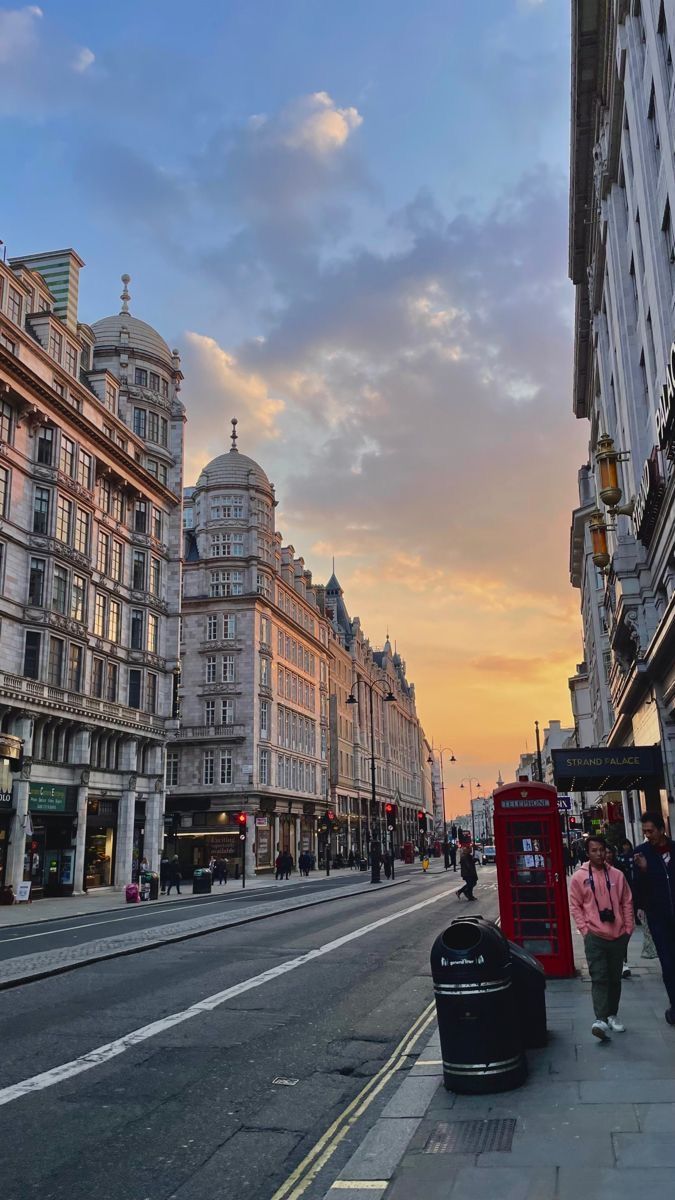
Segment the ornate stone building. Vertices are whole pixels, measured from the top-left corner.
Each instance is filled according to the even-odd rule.
[[[164,743],[173,712],[178,639],[184,408],[179,400],[180,360],[153,329],[130,314],[126,276],[120,313],[89,326],[78,321],[78,280],[82,261],[72,249],[0,262],[0,612],[3,655],[0,679],[0,772],[0,873],[4,884],[31,883],[33,896],[69,894],[84,887],[123,886],[133,878],[143,853],[156,867],[163,835]],[[23,754],[10,764],[2,752]]]

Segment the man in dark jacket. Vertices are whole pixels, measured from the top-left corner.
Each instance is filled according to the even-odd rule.
[[[641,821],[645,842],[636,849],[634,856],[634,886],[636,907],[644,910],[661,965],[664,984],[669,998],[669,1007],[666,1011],[665,1018],[669,1025],[675,1025],[675,845],[665,832],[665,824],[661,812],[644,812]]]
[[[465,894],[468,901],[474,901],[473,889],[476,885],[478,881],[475,857],[470,846],[463,846],[461,850],[460,863],[460,870],[464,883],[462,887],[456,891],[457,898]]]

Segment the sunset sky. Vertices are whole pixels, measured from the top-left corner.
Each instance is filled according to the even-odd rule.
[[[473,775],[488,789],[498,774],[512,779],[519,752],[533,745],[533,720],[571,722],[567,678],[582,655],[577,595],[568,584],[569,524],[588,432],[571,411],[572,289],[566,276],[569,119],[569,6],[559,0],[251,0],[116,0],[115,6],[83,0],[48,0],[39,7],[0,8],[0,116],[3,150],[3,237],[9,256],[73,245],[84,259],[79,316],[89,322],[119,310],[120,273],[131,273],[131,311],[154,325],[182,354],[188,415],[186,483],[226,445],[230,416],[239,417],[240,449],[259,459],[278,489],[277,525],[321,582],[328,578],[333,555],[349,608],[378,647],[389,630],[407,664],[427,735],[458,757],[445,773],[448,811],[466,811],[458,781]]]

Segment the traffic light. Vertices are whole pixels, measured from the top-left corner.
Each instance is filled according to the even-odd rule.
[[[572,827],[576,827],[577,825],[577,818],[574,816],[570,816],[568,820],[569,820],[569,826]]]
[[[326,819],[325,817],[327,831],[330,833],[333,829],[336,822],[336,818],[334,810],[330,809],[326,813]]]
[[[418,826],[420,833],[426,833],[427,824],[426,820],[426,816],[425,811],[419,810],[417,814]]]
[[[239,830],[239,839],[244,841],[246,837],[246,829],[247,817],[245,811],[241,811],[235,814],[235,822],[238,826]]]
[[[386,827],[389,832],[393,832],[396,828],[398,812],[396,804],[389,802],[385,803],[385,811]]]

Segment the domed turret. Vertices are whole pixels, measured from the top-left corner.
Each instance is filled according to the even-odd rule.
[[[132,349],[153,359],[159,360],[170,372],[175,366],[175,356],[159,333],[150,325],[131,314],[128,307],[130,298],[127,286],[131,277],[125,274],[122,278],[124,288],[121,298],[123,302],[122,308],[118,314],[105,317],[94,323],[92,327],[96,340],[97,352],[103,352],[107,349],[126,350]]]
[[[237,437],[236,427],[237,421],[235,417],[232,421],[233,431],[231,435],[232,445],[229,451],[216,457],[204,467],[197,481],[197,488],[217,486],[238,487],[257,486],[272,494],[273,488],[265,472],[255,460],[239,452],[236,445]]]

